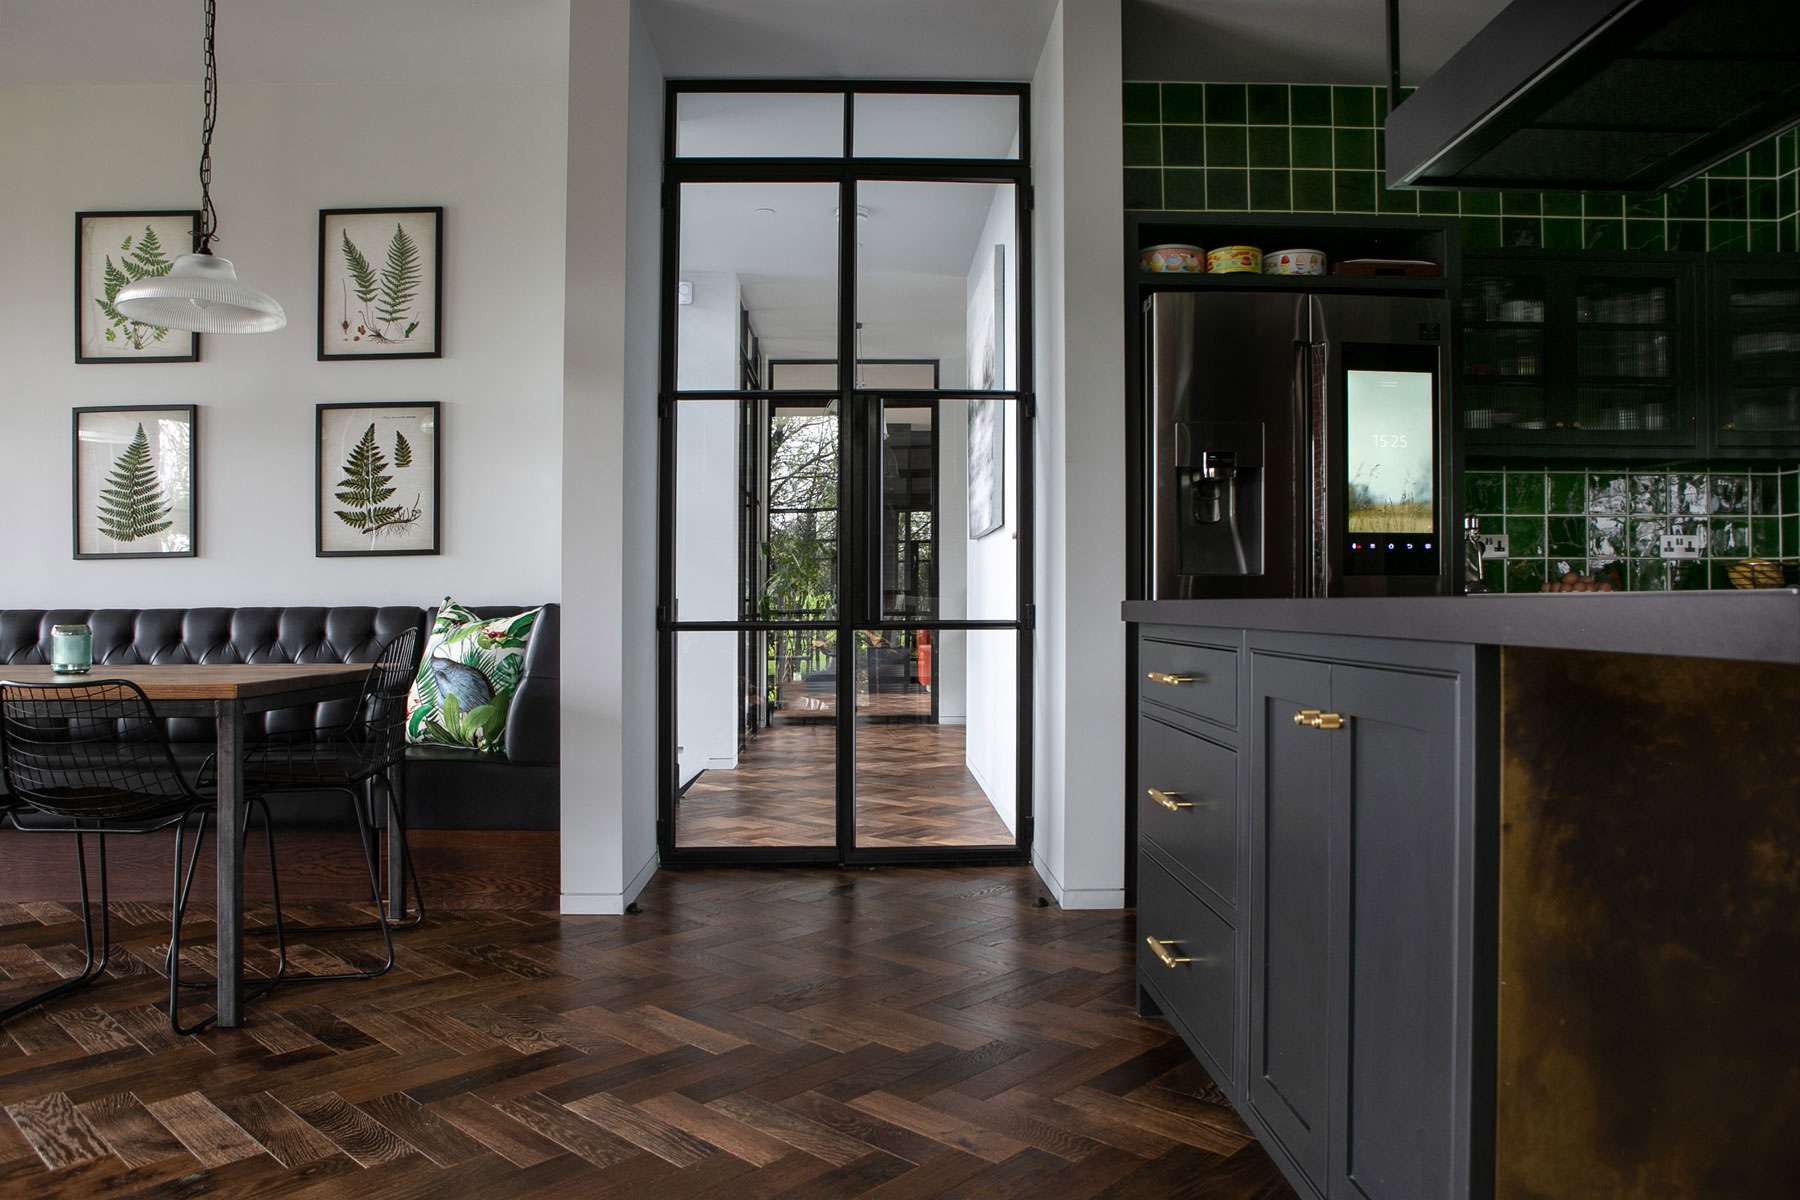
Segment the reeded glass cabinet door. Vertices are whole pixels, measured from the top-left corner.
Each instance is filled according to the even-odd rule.
[[[1764,255],[1753,260],[1734,257],[1713,263],[1710,300],[1713,323],[1713,437],[1720,447],[1744,448],[1800,445],[1800,261],[1772,262]]]

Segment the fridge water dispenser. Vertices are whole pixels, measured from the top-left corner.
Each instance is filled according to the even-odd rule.
[[[1177,494],[1178,573],[1183,576],[1255,576],[1263,573],[1264,453],[1264,425],[1260,422],[1181,422],[1176,425],[1175,461]]]

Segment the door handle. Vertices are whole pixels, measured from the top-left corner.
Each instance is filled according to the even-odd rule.
[[[1194,682],[1198,680],[1196,676],[1179,675],[1155,671],[1148,672],[1148,679],[1153,682],[1174,686]]]
[[[1304,709],[1295,713],[1293,723],[1298,726],[1304,726],[1324,731],[1330,731],[1343,728],[1344,720],[1341,714],[1324,712],[1317,710]]]
[[[1175,941],[1167,941],[1151,936],[1146,936],[1145,941],[1154,954],[1165,966],[1173,968],[1182,963],[1205,961],[1190,957],[1177,955],[1172,950],[1181,944]]]
[[[1179,792],[1170,792],[1155,788],[1148,788],[1148,794],[1152,800],[1169,811],[1174,812],[1194,807],[1191,802],[1175,799],[1183,794]]]

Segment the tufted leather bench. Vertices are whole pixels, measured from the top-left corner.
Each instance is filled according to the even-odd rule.
[[[419,628],[421,647],[435,608],[338,606],[253,608],[0,610],[0,679],[6,665],[48,663],[53,625],[83,623],[93,628],[95,662],[116,665],[373,662],[382,645],[408,627]],[[536,624],[525,657],[524,674],[509,715],[503,756],[443,747],[409,747],[404,784],[409,828],[416,830],[557,830],[560,825],[560,606],[549,603]],[[351,700],[251,716],[250,733],[332,727],[348,718]],[[214,734],[211,721],[176,717],[168,722],[179,756],[196,760],[211,752]],[[343,805],[311,806],[303,796],[277,798],[276,817],[281,824],[313,825],[325,813],[330,824],[348,819]],[[530,605],[476,607],[482,617],[506,616]]]

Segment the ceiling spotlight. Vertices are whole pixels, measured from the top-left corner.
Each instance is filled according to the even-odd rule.
[[[776,209],[767,207],[760,207],[753,210],[753,215],[759,217],[770,217],[776,215]]]

